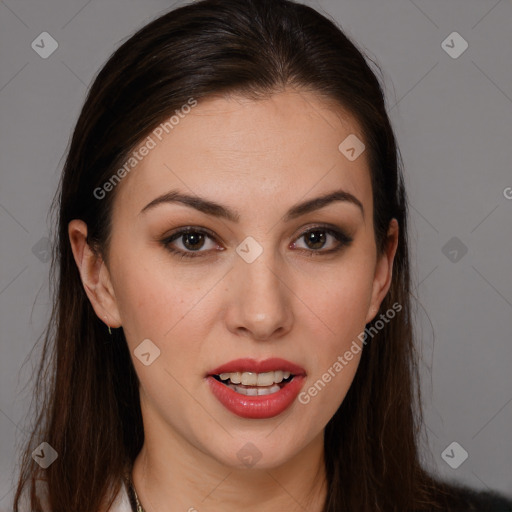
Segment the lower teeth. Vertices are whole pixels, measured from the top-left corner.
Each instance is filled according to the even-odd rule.
[[[229,387],[239,393],[248,396],[258,396],[271,394],[276,392],[281,389],[279,385],[275,384],[271,386],[263,387],[244,387],[238,386],[231,384],[225,384]]]

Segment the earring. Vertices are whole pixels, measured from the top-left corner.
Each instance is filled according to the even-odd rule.
[[[111,327],[107,324],[109,335],[112,335],[111,331]],[[105,317],[105,320],[108,321],[108,317]]]

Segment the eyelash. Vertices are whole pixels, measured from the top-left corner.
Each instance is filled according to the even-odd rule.
[[[307,253],[309,257],[314,257],[336,253],[348,246],[353,242],[353,238],[342,231],[325,226],[320,225],[309,228],[295,239],[299,240],[310,233],[317,231],[324,232],[332,236],[337,240],[339,244],[336,248],[328,250],[298,249]],[[204,257],[202,253],[207,253],[210,251],[184,251],[171,247],[172,242],[186,234],[192,233],[199,234],[203,234],[215,241],[215,236],[210,231],[203,228],[198,228],[190,226],[176,232],[165,238],[161,242],[165,249],[172,253],[173,256],[183,259],[199,257]]]

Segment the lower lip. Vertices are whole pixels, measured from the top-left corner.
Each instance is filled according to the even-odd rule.
[[[278,391],[269,395],[253,396],[249,396],[238,393],[226,385],[221,383],[212,376],[208,376],[207,380],[212,392],[219,401],[231,412],[243,418],[258,419],[270,418],[279,415],[289,407],[293,403],[299,392],[303,384],[305,377],[304,375],[295,375],[293,379]]]

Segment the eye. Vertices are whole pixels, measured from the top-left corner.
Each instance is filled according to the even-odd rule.
[[[323,226],[317,226],[301,234],[297,240],[303,239],[306,247],[298,247],[297,242],[292,243],[293,248],[304,248],[304,250],[310,253],[309,256],[334,253],[349,245],[354,240],[341,230],[340,230]],[[326,244],[329,245],[329,240],[331,247],[324,250],[318,250],[323,248]]]
[[[161,245],[180,259],[207,256],[210,251],[215,250],[221,251],[225,249],[215,243],[216,238],[213,234],[204,228],[199,228],[191,226],[179,230],[162,240]],[[290,245],[294,249],[299,249],[303,251],[309,256],[316,256],[334,253],[351,244],[353,239],[342,231],[336,228],[321,226],[316,226],[302,233],[296,240],[304,239],[305,247],[299,247],[297,240]],[[326,245],[332,246],[327,249],[321,250]]]
[[[214,243],[215,237],[206,230],[202,228],[200,229],[191,226],[178,231],[161,241],[162,245],[171,252],[182,258],[188,258],[200,256],[212,249],[220,247]],[[208,239],[210,242],[210,248],[207,243]],[[200,250],[204,248],[206,244],[206,250]],[[223,250],[221,247],[219,250]]]

